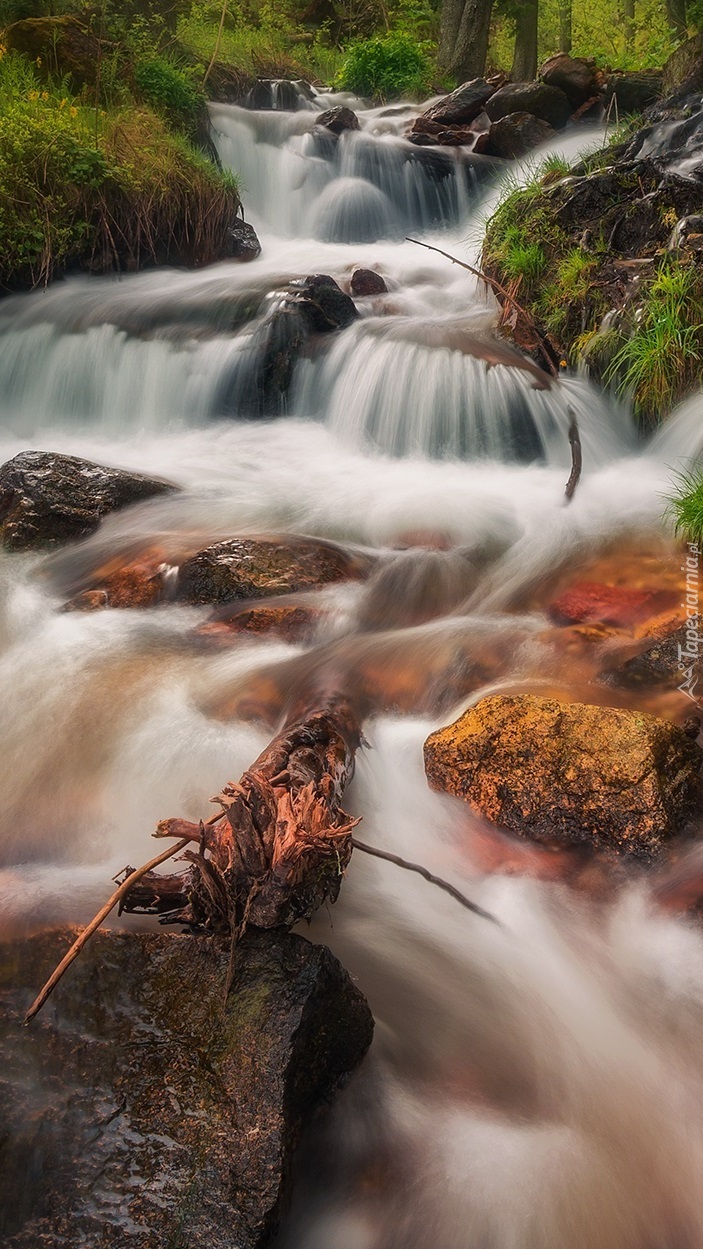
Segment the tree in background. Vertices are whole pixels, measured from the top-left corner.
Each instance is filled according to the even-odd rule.
[[[538,56],[539,0],[517,0],[515,7],[515,45],[510,77],[515,81],[522,82],[535,78],[537,70]]]
[[[559,7],[559,50],[566,53],[570,53],[572,48],[572,0],[560,0]]]
[[[491,25],[493,0],[443,0],[441,20],[439,58],[440,66],[460,82],[482,75],[485,69]]]
[[[668,24],[678,42],[683,41],[687,36],[687,25],[686,0],[666,0],[666,7]]]

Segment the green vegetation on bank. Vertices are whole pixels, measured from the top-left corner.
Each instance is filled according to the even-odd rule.
[[[667,512],[673,524],[676,535],[699,544],[703,543],[703,472],[700,468],[678,475],[668,498]]]

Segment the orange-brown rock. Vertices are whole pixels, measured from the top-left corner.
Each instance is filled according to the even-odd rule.
[[[108,566],[92,587],[78,594],[66,604],[65,610],[91,611],[109,607],[118,608],[151,607],[163,598],[164,584],[161,558],[157,555],[136,560],[128,564],[121,564],[119,560]]]
[[[575,584],[548,606],[548,616],[555,623],[562,625],[598,622],[620,628],[628,628],[673,606],[676,596],[670,592],[646,588],[634,588],[622,585],[609,585],[585,580]]]
[[[432,734],[424,745],[425,765],[430,787],[461,797],[493,822],[526,837],[566,844],[586,842],[648,861],[660,856],[665,842],[681,830],[701,806],[700,771],[703,753],[680,728],[656,717],[642,713],[526,695],[496,695],[484,699],[453,724]]]
[[[287,537],[255,538],[237,538],[220,542],[200,551],[182,564],[179,572],[177,596],[180,600],[194,604],[248,600],[293,593],[344,580],[361,577],[368,571],[366,565],[345,548],[331,542],[294,535]]]
[[[320,610],[288,604],[272,604],[266,603],[241,610],[227,619],[209,620],[195,630],[198,634],[226,644],[230,643],[236,635],[245,634],[260,636],[272,636],[296,643],[311,635],[320,617]]]

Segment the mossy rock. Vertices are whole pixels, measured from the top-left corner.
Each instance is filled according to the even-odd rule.
[[[15,22],[5,30],[4,41],[7,49],[23,54],[33,62],[44,78],[52,76],[59,77],[70,76],[72,89],[78,94],[84,86],[95,87],[101,52],[101,42],[86,25],[73,16],[30,18]],[[102,55],[108,46],[102,40]]]

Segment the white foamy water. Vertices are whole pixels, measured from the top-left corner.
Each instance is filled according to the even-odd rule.
[[[6,932],[57,920],[85,921],[105,899],[113,873],[150,857],[153,824],[164,816],[208,817],[208,797],[251,764],[271,732],[237,716],[248,695],[278,689],[282,706],[311,672],[342,661],[351,681],[375,683],[387,697],[370,723],[346,806],[364,819],[358,835],[448,877],[501,920],[499,928],[476,919],[424,881],[355,853],[339,901],[308,933],[334,948],[368,997],[378,1022],[373,1052],[326,1126],[317,1126],[283,1242],[288,1249],[648,1249],[697,1249],[703,1242],[701,1155],[703,945],[696,927],[657,915],[640,880],[614,900],[588,903],[560,885],[481,873],[465,807],[429,792],[422,769],[422,743],[429,732],[489,688],[573,687],[563,652],[544,639],[549,582],[621,538],[657,541],[670,474],[699,452],[699,398],[683,409],[647,447],[639,447],[628,414],[584,381],[572,378],[535,390],[533,374],[464,351],[466,338],[485,342],[496,308],[471,275],[403,239],[410,229],[470,262],[495,195],[485,166],[465,169],[455,151],[435,167],[402,137],[412,111],[360,110],[361,130],[335,144],[313,132],[315,111],[303,103],[295,113],[212,108],[221,157],[240,173],[264,249],[252,265],[221,264],[199,274],[160,270],[119,280],[73,280],[0,303],[0,458],[35,445],[170,478],[182,491],[107,519],[93,538],[59,553],[0,557],[0,915]],[[117,551],[155,544],[171,558],[218,538],[265,532],[296,532],[337,540],[376,559],[370,582],[325,590],[319,634],[305,646],[244,637],[227,649],[209,649],[194,632],[209,610],[167,603],[149,610],[64,613],[59,608],[75,583]],[[344,285],[359,264],[383,273],[389,294],[358,302],[360,319],[352,328],[307,345],[278,418],[250,420],[246,404],[264,358],[269,313],[291,280],[326,271]],[[583,477],[572,504],[564,506],[570,415],[578,418],[584,452]],[[555,144],[571,156],[599,137],[579,134]],[[411,536],[435,534],[437,550],[413,546]]]

